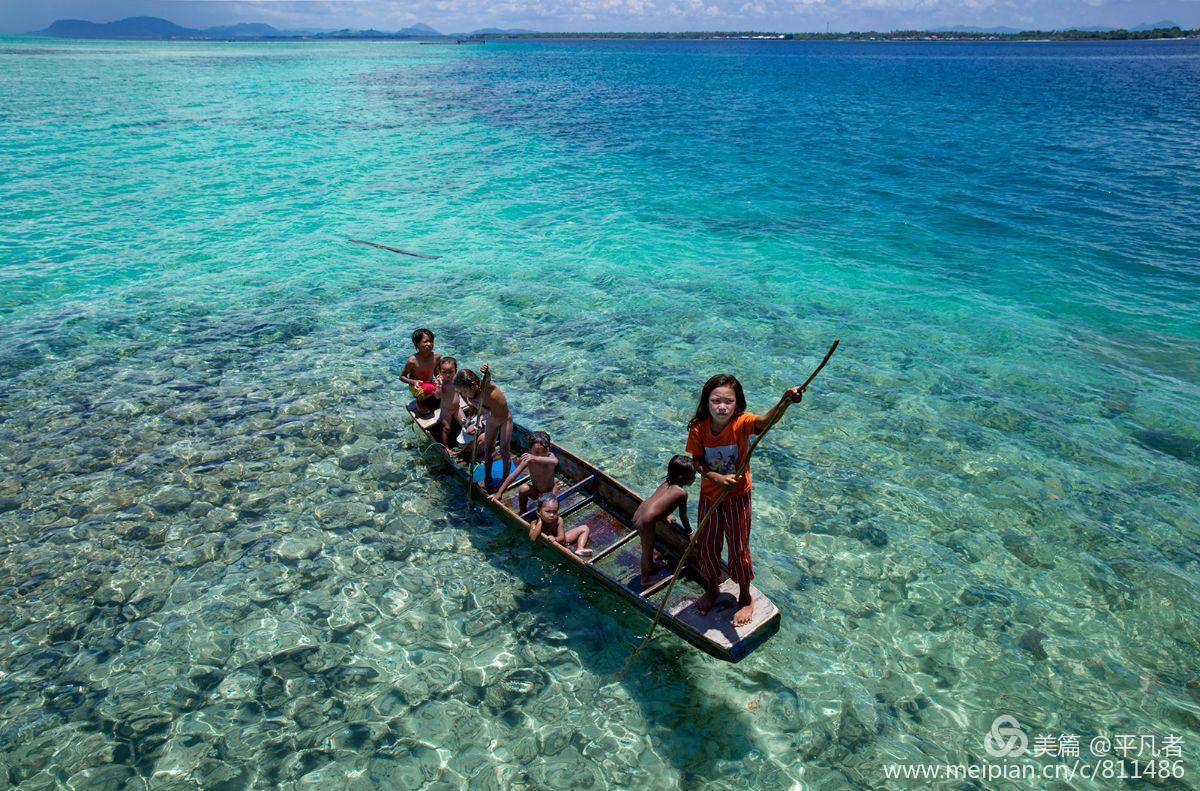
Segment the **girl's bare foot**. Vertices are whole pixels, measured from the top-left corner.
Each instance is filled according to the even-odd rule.
[[[593,550],[589,548],[580,548],[582,549],[577,549],[575,553],[579,556],[583,557],[587,557],[593,555]]]
[[[711,610],[718,594],[718,589],[708,589],[701,598],[697,600],[696,605],[697,609],[700,614],[705,615]]]
[[[748,596],[739,600],[740,607],[734,614],[732,622],[735,627],[747,625],[752,621],[754,610],[754,602],[752,597]]]

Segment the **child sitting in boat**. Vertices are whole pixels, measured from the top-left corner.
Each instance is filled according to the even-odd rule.
[[[564,521],[559,515],[559,501],[555,494],[543,494],[537,501],[537,511],[529,524],[529,539],[534,542],[543,532],[553,541],[568,547],[573,543],[575,544],[575,554],[579,556],[589,556],[593,554],[592,550],[586,547],[590,531],[587,525],[579,526],[564,533]]]
[[[494,488],[492,461],[497,443],[503,469],[508,470],[511,465],[510,445],[513,428],[513,418],[503,392],[496,385],[489,382],[488,392],[483,392],[481,376],[468,369],[461,369],[455,377],[454,383],[461,396],[479,411],[487,415],[482,442],[485,484],[487,491]],[[482,375],[486,378],[489,368],[485,363],[480,369]]]
[[[416,401],[416,413],[418,417],[427,418],[438,405],[438,399],[435,393],[436,389],[435,374],[438,370],[440,357],[434,350],[434,334],[428,329],[423,328],[415,330],[411,336],[416,352],[408,358],[399,378],[403,382],[409,385],[409,389]]]
[[[677,454],[670,459],[666,478],[650,496],[640,504],[633,516],[633,523],[639,534],[642,550],[640,583],[643,588],[650,586],[653,574],[664,568],[664,564],[654,558],[655,526],[660,520],[675,521],[673,512],[678,510],[679,520],[689,534],[692,530],[687,513],[688,488],[695,482],[696,472],[693,460],[687,456]]]
[[[480,428],[488,422],[486,413],[481,419],[473,404],[464,400],[462,404],[463,415],[465,419],[458,439],[463,446],[458,453],[465,458],[469,458],[471,454],[471,446],[479,436]]]
[[[452,449],[457,443],[465,421],[461,400],[453,383],[457,370],[457,361],[453,356],[441,357],[439,364],[439,373],[434,395],[439,399],[439,423],[434,427],[433,434],[447,449]]]
[[[545,494],[555,494],[557,490],[557,481],[555,477],[557,458],[551,451],[551,440],[548,433],[540,431],[530,434],[530,451],[522,456],[515,469],[507,476],[491,499],[500,502],[505,492],[513,482],[519,478],[522,472],[528,471],[529,480],[518,488],[518,512],[524,514],[531,499],[536,500]]]

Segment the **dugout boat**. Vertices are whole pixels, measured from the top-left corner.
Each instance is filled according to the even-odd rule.
[[[656,574],[650,586],[643,589],[640,583],[641,545],[631,519],[643,498],[606,473],[556,443],[552,448],[558,460],[556,471],[560,508],[565,530],[586,524],[590,529],[589,545],[595,554],[584,558],[543,535],[537,540],[562,563],[621,597],[646,617],[647,629],[658,607],[691,536],[683,528],[664,521],[655,526],[655,546],[669,566]],[[659,623],[687,642],[712,656],[737,663],[778,631],[781,615],[777,607],[755,587],[750,587],[756,608],[751,623],[735,628],[731,622],[739,589],[725,572],[716,605],[704,616],[695,608],[704,591],[695,550],[673,588]],[[474,499],[494,511],[505,523],[526,535],[533,510],[518,514],[518,488],[526,478],[516,481],[500,503],[489,498],[483,487],[483,463],[468,472],[469,460],[462,460],[438,443],[432,447],[473,492]],[[530,431],[519,424],[514,427],[511,447],[514,460],[530,448]],[[409,408],[415,427],[428,437],[439,417],[436,411],[430,417],[419,417]]]

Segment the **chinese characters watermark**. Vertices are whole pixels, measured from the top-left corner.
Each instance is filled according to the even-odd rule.
[[[1090,737],[1069,733],[1037,733],[1031,737],[1015,716],[1005,714],[995,717],[983,739],[983,747],[988,756],[1001,762],[949,764],[888,764],[883,767],[885,778],[923,780],[999,779],[1056,780],[1129,780],[1182,779],[1185,772],[1183,760],[1183,737],[1175,734],[1102,734]],[[1043,762],[1033,762],[1027,758],[1041,758]]]

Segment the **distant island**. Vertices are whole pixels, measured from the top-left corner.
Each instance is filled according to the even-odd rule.
[[[185,40],[220,40],[243,39],[251,40],[320,39],[441,39],[537,35],[536,30],[487,28],[468,33],[444,34],[425,24],[418,24],[395,31],[341,29],[326,31],[296,31],[280,30],[263,23],[243,23],[199,29],[187,28],[158,17],[140,16],[104,23],[81,20],[57,20],[46,28],[29,34],[37,36],[82,39]]]
[[[394,31],[341,29],[329,31],[286,31],[261,23],[243,23],[199,29],[187,28],[161,18],[142,16],[104,23],[81,20],[57,20],[47,28],[29,34],[37,36],[82,39],[182,40],[215,40],[434,39],[438,40],[537,39],[718,39],[813,41],[1028,41],[1133,40],[1200,38],[1200,29],[1185,29],[1168,21],[1122,29],[1094,27],[1047,31],[998,28],[951,27],[925,31],[911,30],[881,32],[875,31],[828,33],[788,33],[753,31],[703,31],[668,33],[658,32],[541,32],[519,29],[484,28],[467,33],[444,34],[423,23]]]

